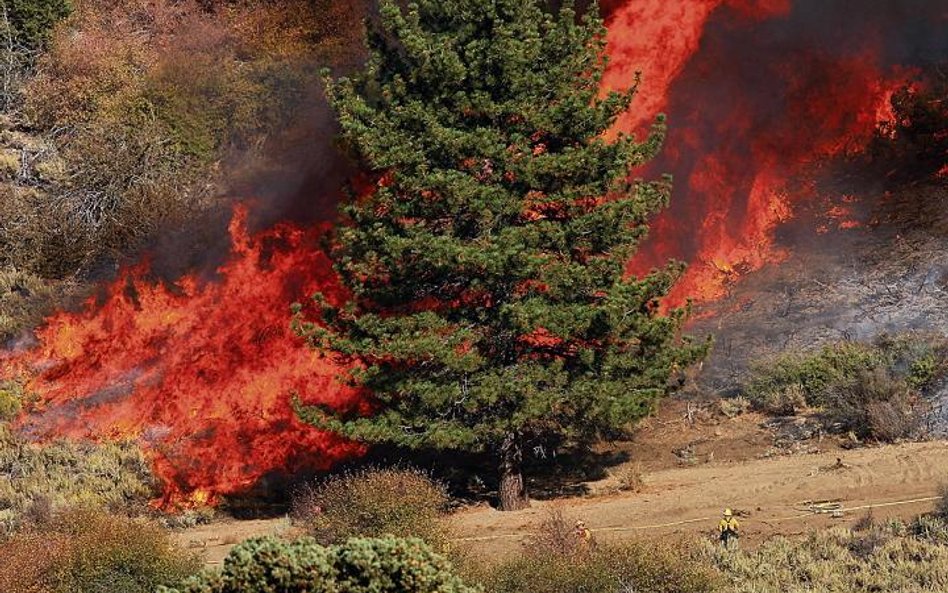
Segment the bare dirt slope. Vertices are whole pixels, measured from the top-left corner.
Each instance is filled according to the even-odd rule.
[[[910,443],[849,451],[830,450],[820,453],[734,461],[712,461],[696,466],[674,467],[645,473],[645,489],[637,493],[611,493],[551,501],[536,501],[530,509],[505,514],[485,506],[473,507],[455,514],[451,519],[458,540],[475,543],[477,549],[493,555],[515,552],[551,508],[561,508],[568,517],[585,519],[599,541],[621,538],[711,536],[721,509],[727,505],[742,513],[746,544],[752,544],[774,534],[799,535],[811,529],[835,523],[849,524],[871,509],[876,518],[899,516],[908,518],[931,509],[938,484],[948,478],[948,441]],[[287,532],[291,529],[285,519],[259,521],[229,521],[200,527],[177,534],[180,542],[204,554],[209,563],[219,563],[234,544],[250,536]],[[806,507],[808,502],[839,500],[844,510],[841,519],[814,513]],[[606,486],[592,491],[611,492]],[[842,459],[843,467],[836,467],[837,457]]]

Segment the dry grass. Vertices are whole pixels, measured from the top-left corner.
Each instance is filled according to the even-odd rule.
[[[0,180],[5,179],[12,179],[16,177],[20,170],[20,157],[18,152],[11,150],[0,150]]]
[[[835,528],[815,533],[800,541],[779,537],[766,542],[754,551],[725,550],[718,545],[706,544],[703,556],[729,581],[721,593],[859,593],[882,592],[917,593],[948,590],[948,547],[936,539],[948,531],[944,523],[921,519],[929,531],[895,522],[880,525],[872,521],[861,521],[860,529]]]
[[[200,563],[196,557],[176,547],[167,533],[152,523],[111,516],[89,510],[71,510],[51,516],[46,522],[36,525],[0,541],[0,591],[15,593],[153,593],[158,586],[175,584],[199,570]]]
[[[23,524],[25,516],[45,508],[52,510],[75,505],[100,506],[117,509],[144,504],[155,492],[150,466],[138,447],[132,443],[113,443],[99,444],[64,441],[43,444],[27,442],[14,434],[8,427],[0,425],[0,494],[0,525],[9,528]]]
[[[11,339],[18,337],[24,330],[35,326],[49,313],[55,303],[69,293],[71,288],[71,283],[47,281],[31,273],[8,267],[0,267],[0,345]]]
[[[561,507],[555,507],[546,511],[542,520],[530,535],[527,542],[527,548],[541,556],[574,556],[584,551],[584,547],[577,535],[575,525],[576,519],[567,515]]]
[[[938,488],[938,495],[940,497],[935,506],[934,515],[948,524],[948,482],[942,482]]]
[[[728,418],[735,418],[748,412],[751,408],[751,401],[742,396],[719,399],[719,408],[722,414]]]
[[[574,521],[559,510],[553,510],[536,530],[522,554],[494,562],[478,563],[469,561],[462,567],[469,581],[481,583],[487,593],[614,593],[637,592],[660,593],[710,593],[716,590],[718,578],[707,564],[696,559],[689,549],[653,543],[594,544],[583,547],[574,531]]]
[[[644,471],[644,465],[640,462],[636,461],[624,465],[612,472],[616,482],[616,487],[618,491],[635,493],[640,492],[645,488]]]

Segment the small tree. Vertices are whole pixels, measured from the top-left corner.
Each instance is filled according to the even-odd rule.
[[[538,0],[418,0],[403,10],[392,0],[381,1],[379,22],[369,32],[370,59],[359,76],[326,81],[329,99],[337,113],[343,139],[368,169],[381,173],[375,192],[346,202],[332,255],[337,271],[353,298],[342,307],[331,306],[319,294],[320,322],[297,317],[297,327],[317,348],[359,361],[351,378],[375,398],[377,414],[341,416],[317,407],[301,410],[304,420],[360,440],[421,447],[492,452],[498,457],[500,509],[519,509],[528,503],[521,470],[523,448],[528,439],[579,442],[623,426],[647,414],[666,391],[671,373],[700,356],[707,346],[678,337],[685,310],[662,315],[656,305],[683,270],[675,263],[639,279],[623,273],[651,214],[667,203],[670,181],[629,181],[630,169],[656,154],[665,130],[659,121],[645,143],[621,134],[608,142],[607,131],[629,106],[634,90],[600,96],[599,85],[605,64],[603,23],[594,7],[579,19],[570,1],[553,14]]]

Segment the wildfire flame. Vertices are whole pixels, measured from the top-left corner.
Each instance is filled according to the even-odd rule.
[[[21,430],[38,438],[66,437],[102,439],[137,437],[152,453],[156,472],[166,484],[165,502],[212,502],[217,495],[239,492],[273,471],[327,467],[336,460],[361,452],[358,446],[301,424],[292,410],[290,396],[294,392],[307,402],[344,406],[356,403],[356,394],[335,382],[338,370],[294,336],[289,328],[289,304],[319,290],[341,297],[330,264],[315,242],[324,228],[303,229],[284,224],[251,237],[246,230],[247,209],[238,207],[229,228],[232,242],[230,258],[210,281],[186,275],[171,286],[149,280],[147,263],[129,268],[107,290],[104,300],[91,299],[80,313],[59,313],[49,318],[37,336],[40,346],[8,361],[8,374],[13,366],[34,376],[27,388],[42,400],[20,423]]]
[[[6,354],[1,375],[29,377],[28,388],[40,401],[18,424],[21,431],[38,439],[64,436],[89,439],[136,438],[151,452],[156,473],[166,483],[165,503],[213,503],[218,496],[243,491],[272,472],[325,467],[362,450],[356,445],[304,425],[293,414],[289,397],[295,392],[306,402],[358,407],[359,395],[335,382],[338,369],[298,340],[289,329],[289,305],[319,290],[342,297],[328,260],[316,243],[325,226],[301,227],[285,223],[253,235],[246,231],[247,209],[237,209],[231,227],[231,254],[212,280],[189,274],[169,284],[150,280],[147,262],[130,268],[78,313],[62,312],[51,316],[37,333],[38,347]],[[787,36],[781,27],[796,6],[789,0],[613,0],[607,24],[610,64],[603,87],[626,88],[639,70],[643,80],[633,111],[618,123],[621,130],[640,134],[658,112],[667,111],[672,128],[662,156],[648,173],[673,172],[677,180],[672,206],[653,223],[651,238],[629,270],[640,274],[674,256],[692,264],[668,301],[674,305],[688,296],[713,300],[737,277],[786,256],[772,241],[773,227],[793,217],[797,196],[788,192],[787,181],[818,161],[861,147],[886,111],[890,93],[905,77],[882,64],[878,42],[867,35],[858,51],[843,53],[781,45]]]
[[[651,238],[629,267],[632,274],[643,274],[673,258],[690,263],[686,274],[666,300],[666,305],[679,305],[689,298],[700,302],[724,296],[728,285],[741,275],[786,258],[786,252],[773,244],[774,227],[792,218],[797,195],[787,195],[786,183],[813,164],[863,147],[881,123],[892,119],[890,100],[893,92],[905,83],[907,72],[884,72],[878,58],[881,48],[870,38],[858,51],[838,56],[820,46],[802,48],[781,46],[780,36],[758,31],[764,21],[780,22],[791,13],[791,2],[783,0],[708,0],[681,2],[627,1],[610,16],[607,41],[612,61],[604,81],[607,88],[624,88],[639,70],[643,76],[635,111],[618,122],[623,131],[641,134],[658,111],[668,112],[671,128],[665,148],[652,171],[674,173],[677,189],[671,205],[651,226]],[[717,15],[714,39],[708,39],[709,19]]]

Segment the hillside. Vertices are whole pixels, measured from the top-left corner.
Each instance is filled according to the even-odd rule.
[[[790,593],[948,592],[948,35],[948,14],[939,0],[600,0],[0,0],[0,593]],[[728,508],[741,524],[719,521]]]

